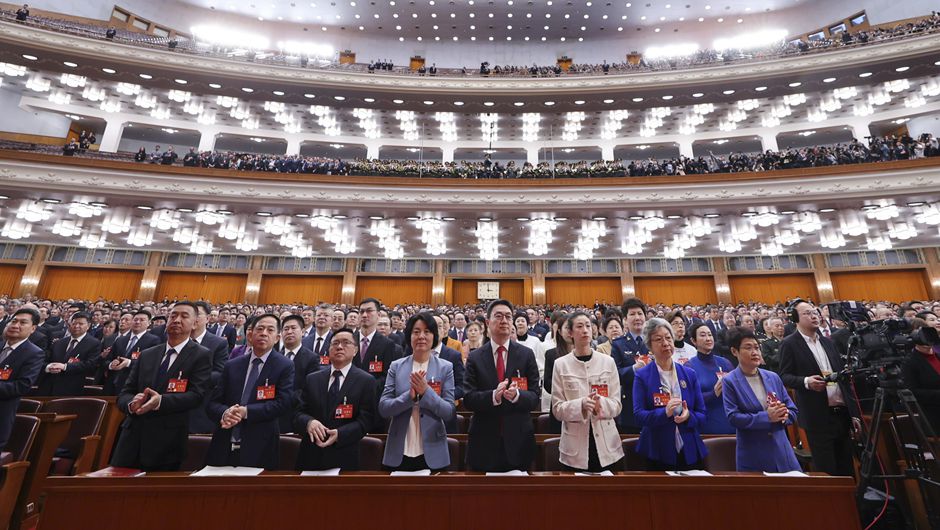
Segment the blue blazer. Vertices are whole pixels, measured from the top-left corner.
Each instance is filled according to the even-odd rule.
[[[730,361],[719,355],[713,354],[704,355],[699,352],[684,367],[694,370],[701,389],[706,408],[706,422],[700,429],[701,434],[733,434],[735,430],[728,421],[725,411],[722,396],[715,394],[714,387],[719,379],[717,373],[719,366],[726,375],[735,369]]]
[[[620,378],[622,410],[618,420],[618,425],[622,432],[638,432],[638,425],[633,414],[633,398],[632,391],[635,375],[634,365],[638,355],[645,355],[649,353],[647,346],[639,337],[635,339],[628,333],[611,341],[611,355],[617,367]]]
[[[5,447],[12,431],[17,410],[21,397],[29,393],[39,377],[45,361],[43,349],[26,340],[10,353],[0,366],[0,369],[8,368],[12,371],[6,380],[0,380],[0,451]],[[5,342],[0,338],[0,350],[5,346]]]
[[[737,447],[736,454],[738,471],[759,471],[776,472],[797,471],[801,469],[788,438],[786,427],[796,421],[798,411],[779,376],[771,371],[759,369],[759,374],[768,393],[775,392],[777,396],[789,408],[789,415],[785,424],[776,422],[770,423],[767,413],[759,402],[741,370],[737,368],[724,377],[722,394],[726,413],[730,422],[737,430]]]
[[[248,412],[246,419],[241,423],[241,446],[239,466],[262,467],[266,469],[278,469],[280,428],[279,418],[292,409],[294,401],[294,363],[281,354],[272,351],[260,371],[256,386],[275,385],[274,399],[258,400],[254,388],[246,405]],[[222,373],[220,384],[216,386],[207,407],[208,417],[218,425],[226,409],[240,402],[245,382],[253,355],[243,355],[226,363]],[[231,451],[232,429],[217,428],[213,436],[207,453],[207,465],[220,466],[228,465],[228,459]]]
[[[455,414],[453,366],[450,362],[432,355],[428,361],[427,379],[442,382],[441,395],[429,389],[418,402],[425,462],[433,469],[440,469],[448,467],[450,463],[445,422],[453,418]],[[413,355],[395,360],[389,368],[383,392],[379,402],[379,413],[384,418],[391,418],[383,460],[383,464],[389,467],[398,467],[402,461],[406,434],[411,421],[413,402],[410,396],[410,378],[413,367]]]
[[[651,359],[650,364],[638,370],[633,385],[633,399],[634,415],[638,426],[642,428],[636,451],[647,458],[668,464],[676,464],[675,421],[665,415],[665,407],[653,407],[653,394],[660,391],[660,375],[656,363]],[[704,400],[694,371],[677,363],[674,363],[682,397],[690,411],[689,419],[678,425],[683,442],[683,452],[686,463],[692,464],[700,461],[708,454],[698,430],[706,423],[706,413]]]

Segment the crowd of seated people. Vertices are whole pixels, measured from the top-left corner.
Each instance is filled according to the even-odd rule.
[[[566,70],[557,65],[491,65],[487,61],[478,68],[451,68],[423,67],[413,70],[407,66],[396,66],[391,59],[374,60],[369,63],[344,64],[319,58],[311,62],[310,57],[290,55],[277,50],[250,50],[199,43],[184,36],[158,37],[134,31],[116,29],[112,26],[90,24],[52,17],[23,14],[21,8],[16,11],[0,9],[0,18],[36,25],[45,29],[128,44],[175,50],[179,52],[209,55],[254,62],[305,68],[313,67],[365,72],[443,76],[465,76],[469,75],[527,77],[558,77],[564,75],[603,75],[644,71],[670,70],[700,66],[777,58],[835,48],[876,43],[934,31],[940,26],[940,14],[934,12],[918,21],[905,23],[892,27],[851,32],[845,31],[838,33],[836,37],[790,42],[780,42],[756,49],[701,50],[689,56],[676,58],[643,59],[633,62],[574,63]]]
[[[482,425],[469,433],[468,468],[480,471],[527,469],[534,455],[530,412],[547,412],[563,424],[561,462],[569,470],[598,472],[619,469],[624,455],[619,443],[594,447],[585,418],[598,436],[619,439],[620,434],[639,434],[636,452],[646,458],[649,470],[700,469],[707,452],[701,434],[737,435],[739,471],[800,471],[786,428],[797,421],[807,432],[815,470],[837,475],[853,475],[848,407],[869,399],[867,388],[842,384],[831,390],[821,377],[839,370],[851,333],[829,308],[806,301],[695,305],[654,304],[630,297],[621,304],[557,304],[516,307],[506,300],[462,305],[400,304],[389,308],[373,297],[356,304],[298,303],[262,305],[173,301],[54,300],[4,297],[0,299],[0,332],[13,352],[4,349],[10,379],[28,382],[4,401],[26,395],[79,396],[90,379],[105,393],[118,396],[118,407],[128,416],[111,463],[125,468],[174,470],[180,455],[166,447],[185,442],[185,432],[213,433],[208,464],[276,468],[277,458],[261,441],[288,432],[307,434],[297,462],[298,469],[356,468],[355,443],[367,433],[389,432],[383,463],[392,470],[443,469],[449,465],[446,449],[428,438],[424,445],[413,443],[412,413],[421,413],[444,440],[458,407],[471,412]],[[919,399],[929,421],[940,421],[940,338],[940,301],[862,302],[872,320],[909,319],[914,347],[902,367],[906,383]],[[492,368],[496,356],[517,374],[485,376],[485,362]],[[340,407],[332,388],[340,378],[349,402]],[[162,401],[168,409],[156,425],[146,418]],[[162,375],[157,370],[161,357],[180,374]],[[149,446],[159,455],[149,459],[139,436],[150,433]],[[503,428],[522,429],[507,440],[499,439]],[[823,348],[830,360],[820,361],[809,348]],[[173,435],[154,430],[173,422]],[[257,378],[262,363],[266,382]],[[253,422],[242,423],[250,409]]]

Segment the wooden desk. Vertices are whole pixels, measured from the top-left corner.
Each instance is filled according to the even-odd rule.
[[[378,473],[358,473],[332,477],[302,477],[287,472],[237,478],[201,478],[163,473],[134,478],[51,477],[47,482],[47,498],[39,530],[103,530],[163,530],[167,528],[246,530],[312,527],[338,529],[380,528],[389,530],[419,527],[426,529],[478,529],[505,525],[519,529],[687,529],[750,528],[789,530],[806,526],[808,516],[814,528],[859,529],[852,479],[843,477],[777,478],[735,473],[710,477],[669,477],[662,473],[625,473],[612,477],[581,477],[570,474],[542,473],[526,477],[488,477],[477,474],[450,473],[431,477],[393,477]]]
[[[54,453],[64,440],[70,429],[71,421],[75,419],[76,415],[60,415],[49,413],[36,413],[31,415],[40,419],[39,429],[27,459],[30,463],[14,511],[10,526],[13,529],[28,528],[35,524],[35,520],[41,510],[40,497],[43,491]]]

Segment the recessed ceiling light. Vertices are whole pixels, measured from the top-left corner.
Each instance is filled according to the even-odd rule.
[[[692,97],[697,98],[703,97],[704,95],[703,93],[699,92],[692,94]]]
[[[393,103],[397,104],[401,104],[405,102],[404,101],[400,99],[392,99]]]
[[[830,77],[823,79],[823,82],[826,83],[830,83],[836,81],[836,78],[834,77]]]
[[[336,95],[335,97],[334,95],[334,100],[339,101],[344,101],[346,98],[344,96]]]
[[[76,68],[78,66],[77,63],[76,63],[69,61],[64,61],[63,64],[68,67],[72,68]]]
[[[316,97],[314,94],[309,93],[305,93],[304,96],[305,98],[312,99]]]
[[[673,99],[673,96],[671,95],[665,95],[661,97],[664,100],[668,100],[666,101]]]
[[[548,106],[552,106],[556,103],[553,101],[547,101],[543,103],[545,104],[543,105]]]
[[[936,66],[940,66],[940,61],[937,61],[933,64]]]
[[[136,205],[136,207],[137,209],[146,211],[153,210],[153,207],[148,205]]]
[[[922,206],[926,203],[922,202],[918,202],[920,201],[916,202],[908,202],[907,205],[909,207],[917,207]]]
[[[175,79],[174,81],[178,84],[184,85],[188,83],[188,81],[183,79]]]
[[[283,96],[286,94],[282,91],[276,90],[277,91],[273,91],[272,93],[277,96]]]
[[[518,102],[514,102],[514,106],[521,107],[525,105],[525,103],[520,101]]]
[[[793,82],[788,84],[789,87],[794,88],[801,86],[803,84],[800,82]]]
[[[293,217],[302,218],[309,218],[310,216],[310,214],[304,213],[298,213],[293,215],[295,216]]]
[[[604,216],[595,216],[591,218],[593,219],[591,220],[598,221],[606,221],[608,217]]]
[[[153,76],[149,74],[143,73],[139,73],[141,74],[138,74],[140,78],[145,79],[147,80],[152,79]]]
[[[463,106],[464,104],[464,102],[460,101],[455,101],[453,104],[456,106]]]
[[[32,61],[34,61],[38,60],[38,57],[34,56],[35,55],[24,54],[23,53],[22,58]]]
[[[108,206],[107,203],[97,201],[95,202],[88,203],[92,206],[103,208],[105,208]]]
[[[109,68],[102,68],[101,70],[105,73],[109,74],[113,74],[116,73],[116,70]]]
[[[716,213],[708,213],[703,216],[706,218],[716,218],[720,217],[720,214]]]
[[[456,219],[455,217],[445,216],[447,217],[442,217],[442,220],[447,221],[455,221]]]
[[[586,102],[583,100],[577,100],[573,102],[575,103],[573,104],[578,105],[582,105]]]
[[[567,217],[559,216],[558,217],[554,217],[553,220],[561,222],[562,221],[567,221],[568,219]]]
[[[254,90],[254,89],[247,87],[243,87],[240,89],[244,92],[248,93],[252,93]]]
[[[783,210],[785,211],[781,211],[780,214],[785,215],[792,215],[796,213],[794,210]]]
[[[182,213],[192,213],[194,210],[190,208],[184,207],[180,207],[182,208],[177,208],[177,212],[178,211]]]
[[[514,220],[522,222],[523,222],[531,220],[527,217],[518,217]]]
[[[818,211],[821,213],[830,213],[835,211],[835,209],[833,208],[822,208]]]
[[[910,67],[908,66],[903,66],[895,68],[896,72],[904,72],[910,69]]]
[[[641,102],[645,99],[641,97],[635,97],[631,99],[633,100],[631,101],[636,102]]]
[[[230,210],[222,209],[218,210],[217,209],[217,213],[224,215],[231,215],[232,213]]]
[[[373,215],[368,217],[371,220],[383,220],[384,218],[383,216],[379,215]]]
[[[337,215],[333,215],[333,218],[342,220],[347,218],[347,216],[342,214],[335,214]]]
[[[41,201],[45,203],[52,204],[59,204],[61,201],[59,199],[51,198],[42,198]]]
[[[429,106],[434,104],[434,102],[430,100],[426,100],[422,103]]]
[[[736,90],[730,89],[723,91],[723,94],[728,95],[734,94]]]
[[[271,212],[265,211],[259,211],[255,214],[261,217],[271,217],[273,214]]]
[[[767,90],[767,87],[765,86],[759,86],[755,88],[755,91],[760,92]]]
[[[484,106],[491,107],[495,105],[495,103],[491,101],[484,101],[483,104]]]
[[[865,73],[860,73],[859,76],[861,78],[866,78],[871,76],[873,74],[870,72],[863,72]]]
[[[219,89],[223,86],[221,84],[215,83],[209,83],[208,87],[215,89]]]
[[[673,220],[682,218],[682,216],[674,214],[670,214],[672,215],[667,215],[667,219],[673,219]]]
[[[606,99],[602,101],[606,104],[610,104],[614,103],[614,99]]]

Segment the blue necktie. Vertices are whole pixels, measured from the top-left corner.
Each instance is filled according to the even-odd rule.
[[[262,360],[256,356],[252,361],[252,362],[239,404],[242,405],[247,405],[255,389],[257,381],[259,377]],[[233,441],[240,441],[241,437],[240,432],[241,424],[239,423],[233,427],[232,436]]]
[[[166,352],[165,357],[162,363],[159,367],[156,379],[156,382],[154,386],[156,386],[162,381],[166,378],[170,364],[170,360],[172,355],[176,354],[176,350],[171,348]]]
[[[338,403],[338,399],[340,388],[340,380],[342,376],[342,372],[339,370],[335,370],[333,373],[333,381],[328,391],[328,399],[330,404],[330,408],[334,408]]]

